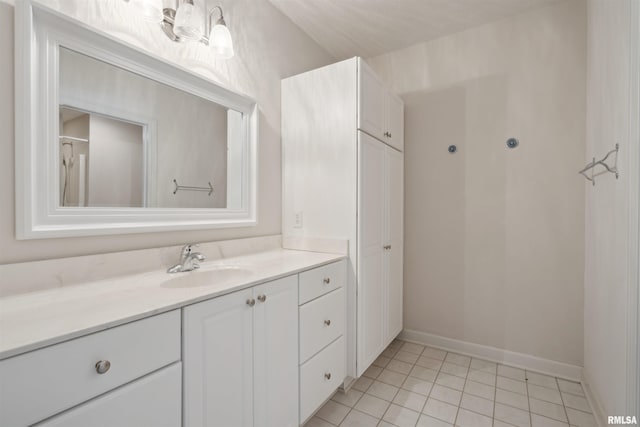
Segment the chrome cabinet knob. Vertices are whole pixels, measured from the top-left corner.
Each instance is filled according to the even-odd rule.
[[[331,378],[331,373],[328,372],[324,374],[324,377],[327,379],[325,380],[330,380]]]
[[[330,326],[331,324],[331,320],[329,319],[325,320],[324,319],[324,323],[326,326]]]
[[[246,300],[246,304],[250,306],[251,307],[253,307],[255,304],[255,299],[251,298]]]
[[[323,281],[324,284],[329,284],[331,282],[330,278],[324,278]]]
[[[263,302],[267,301],[266,300],[266,295],[262,294],[257,297],[258,301]]]
[[[103,374],[107,372],[110,368],[111,364],[110,361],[106,360],[99,360],[95,365],[96,372],[99,374]]]

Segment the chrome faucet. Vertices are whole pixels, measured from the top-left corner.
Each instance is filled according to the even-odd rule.
[[[194,270],[200,268],[199,262],[203,262],[206,258],[199,252],[193,252],[192,248],[199,246],[196,244],[186,244],[182,249],[181,254],[180,263],[173,266],[168,269],[166,273],[171,273],[186,272]]]

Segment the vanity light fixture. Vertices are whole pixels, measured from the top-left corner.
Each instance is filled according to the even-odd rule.
[[[228,59],[234,56],[233,41],[224,19],[222,7],[216,5],[205,14],[201,7],[192,0],[177,0],[175,9],[170,7],[162,8],[162,0],[125,0],[144,19],[151,22],[159,22],[165,34],[174,42],[196,41],[209,46],[217,58]],[[220,15],[213,25],[213,18],[217,11]],[[206,1],[203,7],[206,11]]]

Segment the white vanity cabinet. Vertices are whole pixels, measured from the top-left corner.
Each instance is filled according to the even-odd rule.
[[[90,401],[36,425],[38,427],[112,427],[116,426],[165,427],[176,427],[181,425],[181,363],[178,362]]]
[[[404,134],[404,109],[402,100],[387,89],[375,73],[364,61],[360,60],[359,64],[360,70],[358,75],[359,81],[358,125],[359,129],[401,151],[403,150]]]
[[[344,335],[345,329],[345,300],[344,287],[346,283],[346,260],[301,273],[299,277],[300,295],[299,319],[300,335],[300,424],[306,421],[336,390],[343,383],[346,372],[346,352]]]
[[[353,58],[284,79],[282,85],[283,236],[294,240],[308,238],[349,239],[349,258],[345,293],[347,301],[346,322],[347,376],[359,377],[402,329],[403,255],[403,104],[400,98],[392,94],[361,58]]]
[[[103,414],[111,413],[104,421],[111,420],[121,425],[177,425],[172,422],[181,418],[181,405],[173,401],[181,393],[180,356],[180,310],[170,312],[140,320],[2,360],[0,364],[0,425],[16,427],[31,425],[58,414],[43,424],[49,426],[101,425]],[[164,422],[155,424],[160,411]],[[122,410],[117,415],[113,410]],[[164,405],[160,410],[158,404]]]
[[[183,308],[184,418],[184,427],[206,426],[237,427],[266,426],[293,427],[298,425],[298,275],[293,275]]]

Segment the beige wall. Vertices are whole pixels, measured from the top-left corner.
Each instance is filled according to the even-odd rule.
[[[234,37],[236,57],[228,61],[214,61],[204,47],[174,44],[165,37],[158,26],[140,21],[127,13],[126,2],[119,0],[67,0],[63,1],[49,0],[46,3],[95,27],[100,28],[167,59],[173,61],[257,99],[260,109],[258,199],[258,226],[249,228],[92,237],[19,241],[15,240],[14,211],[14,154],[13,6],[0,2],[0,50],[4,54],[0,65],[0,142],[3,154],[0,159],[0,263],[4,263],[173,245],[186,242],[219,240],[279,233],[281,228],[280,99],[280,79],[333,62],[333,58],[322,49],[267,1],[239,0],[224,0],[220,2],[225,10],[225,17]]]
[[[577,173],[585,159],[585,43],[586,7],[582,0],[571,0],[367,60],[406,102],[405,119],[405,328],[582,366],[583,356],[584,181]],[[514,150],[507,149],[504,142],[511,136],[518,138],[521,146]],[[449,144],[457,144],[458,152],[452,156],[446,151]]]
[[[619,180],[610,174],[598,177],[596,186],[587,185],[586,200],[587,219],[586,225],[585,320],[584,372],[585,379],[604,415],[638,415],[638,395],[634,397],[635,411],[628,405],[627,383],[633,380],[627,365],[628,346],[634,344],[628,333],[629,300],[634,286],[637,300],[637,240],[633,251],[632,239],[637,237],[638,223],[634,227],[629,223],[633,218],[630,202],[635,201],[635,221],[637,222],[638,184],[638,92],[633,104],[630,97],[631,55],[638,55],[637,40],[634,49],[631,42],[632,19],[636,20],[634,31],[638,31],[638,5],[632,6],[638,0],[588,0],[587,123],[587,147],[585,163],[593,157],[601,157],[614,147],[615,143],[620,143],[620,154],[618,158]],[[636,268],[635,285],[631,268]]]

